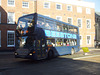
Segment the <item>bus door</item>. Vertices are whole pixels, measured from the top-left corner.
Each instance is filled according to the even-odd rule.
[[[40,58],[45,58],[46,56],[46,46],[45,48],[46,45],[43,39],[39,40],[37,40],[37,57]]]
[[[44,39],[42,39],[41,42],[41,54],[42,58],[45,58],[46,56],[46,43]]]
[[[37,40],[37,57],[40,58],[41,58],[41,40]]]

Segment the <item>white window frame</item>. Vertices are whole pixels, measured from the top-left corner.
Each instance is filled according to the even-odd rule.
[[[23,8],[29,8],[29,2],[25,1],[22,1],[22,9]],[[28,3],[28,7],[23,6],[24,4],[23,3]]]
[[[8,12],[7,15],[7,23],[10,24],[15,24],[15,13],[13,12]],[[13,22],[9,22],[8,17],[9,19],[9,13],[13,13],[14,14],[13,17]]]
[[[77,21],[77,26],[80,28],[82,28],[82,19],[83,18],[78,18]],[[81,27],[78,26],[78,20],[80,19],[81,21]]]
[[[0,48],[1,46],[1,29],[0,31]]]
[[[86,19],[86,27],[87,29],[91,29],[91,23],[91,19]],[[89,20],[90,22],[90,28],[87,28],[87,20]]]
[[[80,45],[82,45],[83,40],[83,36],[81,35],[80,34],[81,38],[80,41]]]
[[[15,31],[8,30],[7,33],[7,47],[15,47]],[[8,45],[8,33],[14,33],[14,44],[12,45]]]
[[[43,8],[44,7],[45,8],[50,8],[50,2],[44,2]],[[48,5],[49,6],[45,7],[46,6],[45,3],[48,3]]]
[[[62,16],[58,16],[56,16],[57,21],[58,19],[57,18],[59,17],[61,19],[58,21],[62,21]]]
[[[1,4],[1,0],[0,1],[0,6]]]
[[[1,11],[0,13],[0,24],[1,22]]]
[[[86,43],[87,45],[91,45],[91,35],[86,35]],[[87,42],[87,36],[90,36],[90,40],[88,44]]]
[[[72,20],[71,24],[73,24],[73,18],[71,17],[67,17],[67,22],[68,24],[68,19],[71,18]]]
[[[71,11],[72,11],[72,10],[72,6],[70,6],[72,5],[67,5],[67,11]],[[71,9],[69,10],[68,9],[69,6],[71,7]]]
[[[82,7],[77,7],[77,13],[82,13]]]
[[[86,8],[86,14],[91,14],[91,9],[90,8]]]
[[[56,9],[58,10],[62,10],[62,4],[56,4]],[[60,5],[60,9],[57,9],[57,5]]]
[[[8,2],[10,1],[7,0],[7,5],[10,6],[15,6],[15,0],[14,1],[14,5],[9,5]]]

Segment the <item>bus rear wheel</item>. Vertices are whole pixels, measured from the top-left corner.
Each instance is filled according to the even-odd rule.
[[[48,53],[48,59],[49,59],[53,58],[54,54],[53,56],[53,51],[51,49]]]
[[[72,47],[71,54],[71,55],[75,54],[75,51]]]

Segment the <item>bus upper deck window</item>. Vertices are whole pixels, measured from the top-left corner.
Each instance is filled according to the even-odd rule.
[[[45,24],[44,22],[44,18],[40,17],[38,17],[37,23],[37,27],[39,27],[44,28]]]
[[[69,26],[69,32],[74,33],[73,27],[71,26]]]
[[[51,27],[49,23],[46,23],[45,28],[47,29],[51,29]]]
[[[55,28],[54,24],[55,26],[54,21],[46,19],[45,22],[45,28],[48,29],[54,30]]]
[[[68,32],[68,26],[64,24],[63,26],[63,30],[64,32]]]
[[[58,31],[62,31],[62,25],[61,24],[57,22],[56,25],[56,30]]]
[[[78,29],[74,27],[74,33],[78,34]]]

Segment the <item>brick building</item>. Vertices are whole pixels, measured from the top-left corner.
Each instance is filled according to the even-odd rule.
[[[64,22],[70,23],[74,25],[79,26],[80,34],[80,41],[81,47],[94,47],[95,30],[95,25],[94,27],[95,23],[95,5],[94,3],[86,2],[82,0],[38,0],[37,3],[37,12],[40,14],[44,14],[42,15],[48,16],[52,18],[60,20]]]
[[[0,27],[0,50],[3,50],[14,49],[15,45],[15,34],[16,24],[19,17],[23,15],[32,13],[36,12],[43,15],[48,16],[52,18],[60,20],[64,22],[70,23],[74,25],[79,26],[80,32],[81,41],[80,39],[81,47],[87,46],[90,47],[94,47],[95,28],[94,26],[95,22],[95,14],[94,3],[85,2],[80,0],[0,0],[0,24],[1,22]]]
[[[0,50],[14,50],[15,46],[15,33],[16,25],[17,21],[20,16],[32,13],[34,13],[34,1],[30,0],[0,0]]]

